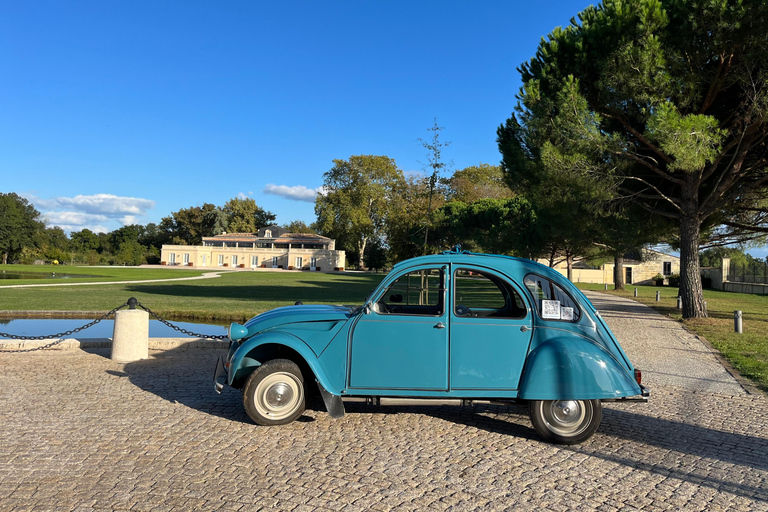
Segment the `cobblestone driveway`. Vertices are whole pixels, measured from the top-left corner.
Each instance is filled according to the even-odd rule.
[[[768,510],[768,399],[736,388],[733,394],[704,391],[691,384],[665,385],[666,370],[657,373],[650,404],[606,404],[602,424],[596,435],[582,445],[567,447],[541,443],[531,426],[524,407],[376,406],[348,402],[346,417],[332,421],[317,402],[298,423],[276,428],[255,427],[243,413],[240,393],[228,388],[221,397],[213,392],[210,380],[218,350],[156,351],[151,359],[125,365],[113,363],[104,349],[94,349],[0,355],[0,510],[244,510],[580,510]],[[644,357],[641,347],[624,342],[631,357]]]

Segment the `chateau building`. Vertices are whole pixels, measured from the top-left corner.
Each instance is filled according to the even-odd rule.
[[[265,268],[277,268],[318,271],[325,270],[343,270],[345,265],[345,252],[335,250],[335,240],[315,234],[297,233],[290,233],[277,225],[260,229],[257,233],[234,233],[217,235],[212,237],[204,237],[201,246],[178,245],[163,245],[161,252],[161,264],[200,267]]]

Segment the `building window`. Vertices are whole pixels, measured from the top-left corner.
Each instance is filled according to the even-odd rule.
[[[202,265],[203,267],[207,266],[207,255],[202,255]]]
[[[312,268],[316,268],[317,266],[317,258],[312,256],[310,266]]]
[[[219,256],[218,254],[218,266],[223,266],[224,264],[224,256],[220,254]]]
[[[190,256],[188,253],[184,253],[183,256],[183,261],[184,265],[188,265],[190,261]]]
[[[232,266],[235,267],[238,265],[238,256],[236,255],[232,255]]]
[[[275,268],[278,266],[278,257],[273,257],[272,260],[272,267]]]
[[[672,263],[670,262],[663,262],[663,274],[664,276],[668,276],[672,274]]]
[[[268,229],[266,231],[265,229],[264,237],[267,238],[271,238],[272,236],[272,231]]]
[[[295,266],[300,269],[303,265],[303,258],[301,257],[296,257],[295,262]]]
[[[258,265],[258,256],[251,256],[251,267],[257,267]]]
[[[176,263],[176,254],[174,253],[170,253],[169,256],[169,264],[171,265],[175,265]]]

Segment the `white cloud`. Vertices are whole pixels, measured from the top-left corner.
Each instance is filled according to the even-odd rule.
[[[129,197],[123,197],[110,194],[95,194],[93,195],[79,195],[72,197],[56,197],[48,199],[44,199],[32,196],[27,197],[41,212],[47,224],[53,226],[58,226],[67,231],[89,229],[95,232],[108,232],[115,228],[109,229],[106,225],[114,225],[118,226],[140,223],[140,218],[155,206],[155,202],[148,199]]]
[[[103,232],[105,233],[111,231],[103,224],[109,221],[108,217],[104,215],[92,214],[68,211],[60,211],[56,212],[47,212],[42,215],[47,225],[60,227],[66,231],[79,231],[83,229],[89,229],[94,232]]]
[[[122,197],[109,194],[97,194],[88,196],[82,195],[78,195],[74,197],[59,197],[43,201],[40,206],[51,209],[69,208],[88,213],[97,214],[104,214],[114,218],[126,215],[144,215],[147,210],[154,208],[155,202],[147,199],[128,197]]]
[[[300,186],[292,186],[268,184],[264,188],[263,193],[282,197],[286,199],[298,201],[313,202],[315,201],[316,197],[321,192],[322,186],[314,189],[299,185]]]
[[[250,192],[250,191],[246,194],[240,191],[237,195],[237,199],[238,198],[242,200],[246,199],[253,195],[253,192]]]

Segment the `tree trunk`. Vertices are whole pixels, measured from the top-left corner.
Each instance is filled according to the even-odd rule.
[[[567,279],[573,282],[572,275],[572,271],[573,255],[570,251],[566,252],[567,275]]]
[[[624,290],[624,260],[623,255],[614,255],[614,290]]]
[[[699,251],[701,220],[699,216],[698,183],[695,175],[687,174],[685,183],[682,188],[681,199],[681,207],[683,211],[680,227],[680,282],[679,293],[682,298],[683,319],[706,317],[703,301],[703,292],[699,260]]]
[[[699,261],[700,223],[697,218],[684,217],[681,221],[680,234],[680,282],[679,293],[682,298],[683,318],[702,318],[707,316],[704,308],[703,293]]]
[[[366,270],[364,258],[364,253],[366,246],[367,242],[367,238],[363,238],[362,243],[360,245],[358,256],[359,254],[358,265],[359,270]]]
[[[9,253],[5,252],[3,254],[3,265],[5,265],[7,264],[8,254]]]

